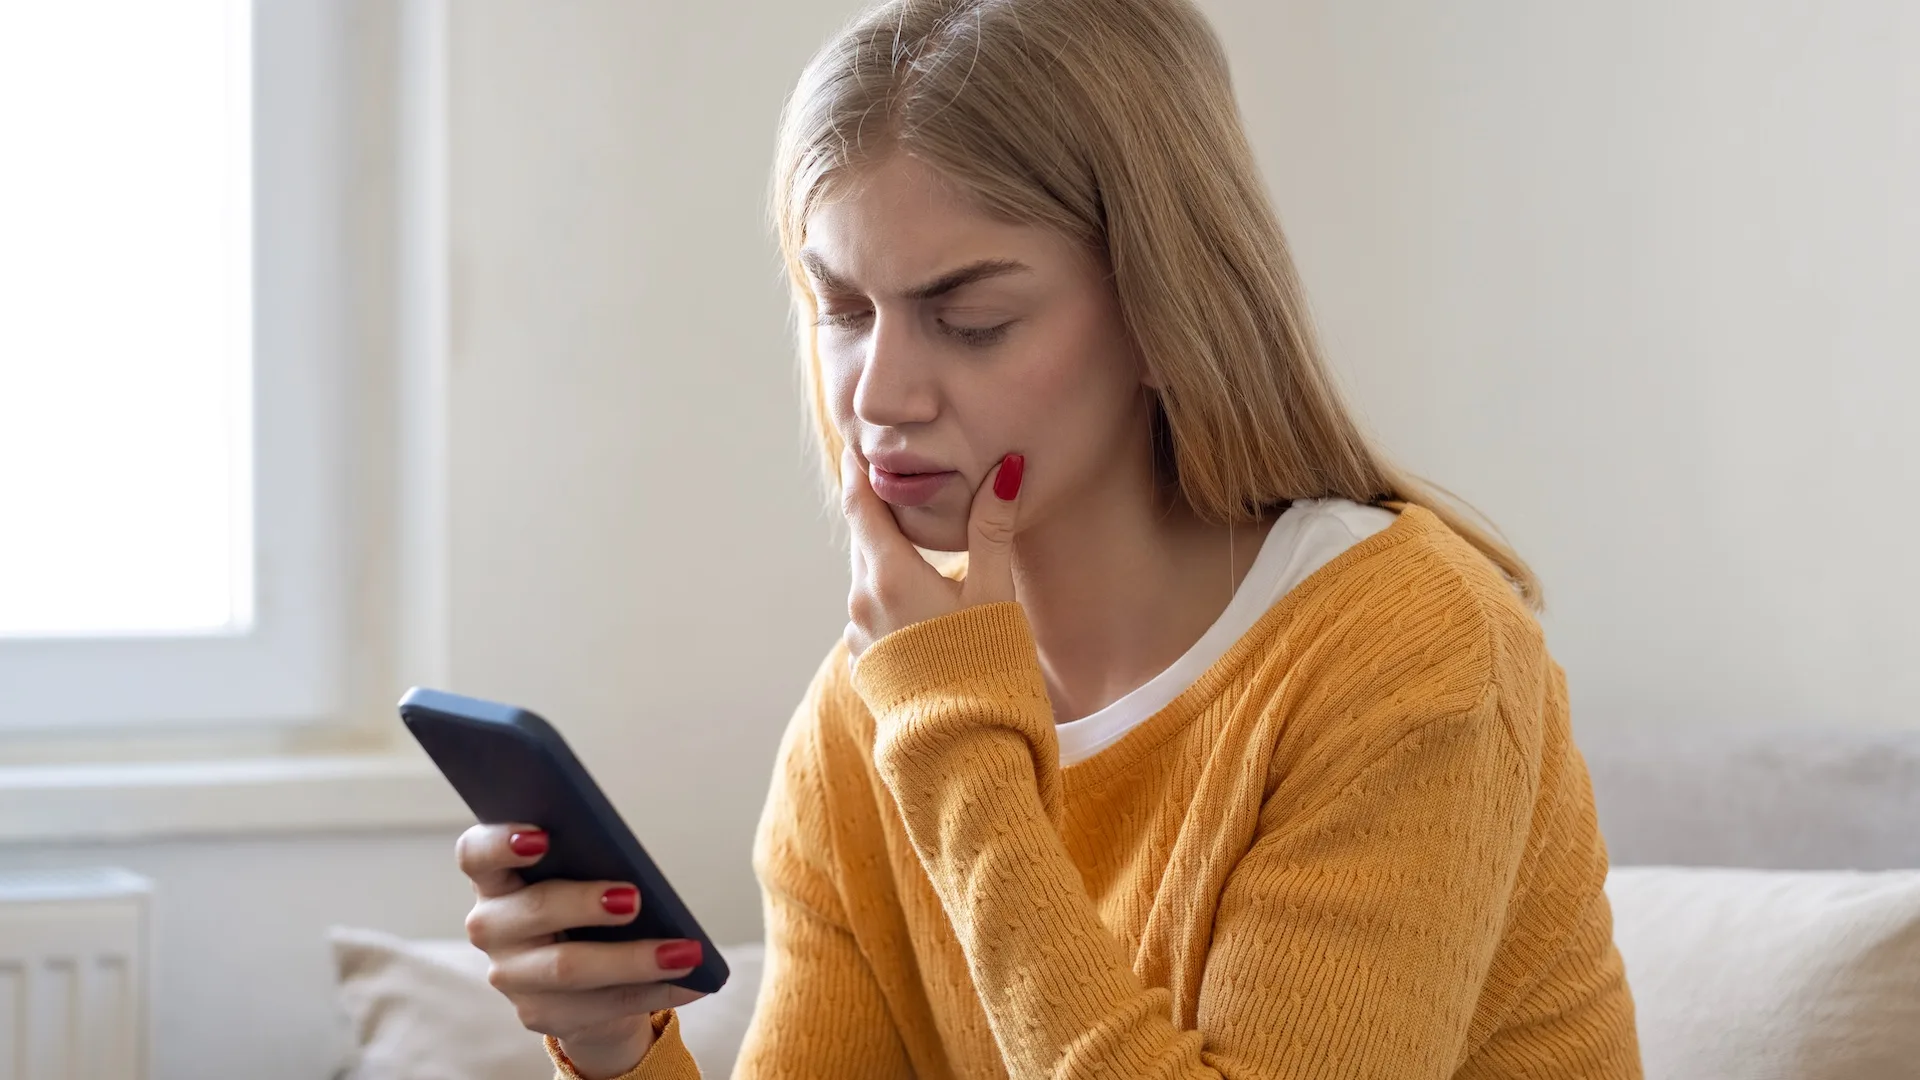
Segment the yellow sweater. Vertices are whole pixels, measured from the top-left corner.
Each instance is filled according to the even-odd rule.
[[[1565,688],[1538,626],[1492,567],[1429,512],[1408,506],[1390,528],[1350,549],[1293,590],[1177,700],[1092,759],[1062,769],[1035,644],[1017,603],[979,606],[903,629],[874,644],[850,679],[843,648],[827,657],[785,734],[754,854],[764,893],[768,952],[765,981],[735,1076],[754,1078],[1008,1077],[1363,1078],[1523,1077],[1624,1080],[1641,1076],[1632,1005],[1602,888],[1607,866],[1584,762],[1571,741]],[[696,1078],[673,1014],[657,1014],[658,1042],[629,1078]]]

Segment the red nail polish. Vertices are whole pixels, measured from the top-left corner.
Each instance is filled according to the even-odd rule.
[[[549,849],[549,835],[543,831],[511,833],[509,842],[511,851],[518,856],[525,857],[542,855]]]
[[[661,944],[656,951],[656,963],[662,970],[670,970],[696,967],[701,963],[703,952],[702,943],[692,940],[677,940]]]
[[[637,890],[631,887],[616,887],[607,890],[600,899],[603,909],[611,915],[624,916],[633,914],[638,908]]]
[[[1003,460],[994,484],[994,491],[997,497],[1004,501],[1010,501],[1017,496],[1022,482],[1024,467],[1024,456],[1020,454],[1008,454]]]

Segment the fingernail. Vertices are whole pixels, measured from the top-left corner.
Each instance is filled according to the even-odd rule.
[[[656,964],[664,970],[670,970],[696,967],[701,963],[703,952],[701,943],[694,940],[677,940],[661,944],[656,951]]]
[[[517,832],[510,835],[509,845],[514,854],[523,857],[537,856],[545,853],[549,846],[549,837],[545,831],[533,831],[531,832]]]
[[[1010,501],[1017,496],[1022,482],[1024,467],[1024,456],[1020,454],[1008,454],[1003,459],[994,484],[994,493],[1003,501]]]
[[[601,906],[611,915],[624,916],[633,914],[637,909],[637,892],[635,888],[622,886],[609,889],[600,898]]]

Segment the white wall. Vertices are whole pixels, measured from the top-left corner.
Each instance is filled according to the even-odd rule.
[[[1639,0],[1586,6],[1491,0],[1462,4],[1214,1],[1207,4],[1230,47],[1245,112],[1336,361],[1376,429],[1408,464],[1468,497],[1497,522],[1546,579],[1551,643],[1569,673],[1579,725],[1719,724],[1885,728],[1920,723],[1920,564],[1911,554],[1920,511],[1920,277],[1920,6],[1904,0],[1834,3]]]
[[[779,105],[803,64],[847,8],[835,2],[753,4],[751,18],[721,6],[606,2],[453,4],[451,25],[452,459],[453,684],[460,690],[527,703],[557,723],[709,930],[721,940],[759,934],[759,897],[746,858],[780,730],[844,623],[844,574],[803,443],[784,287],[762,211]]]
[[[1902,496],[1920,483],[1920,381],[1920,255],[1920,32],[1910,3],[1575,5],[1209,1],[1234,59],[1244,107],[1339,368],[1375,427],[1407,461],[1481,504],[1547,577],[1552,640],[1572,679],[1581,723],[1911,724],[1920,694],[1920,565],[1906,553],[1920,515]],[[720,5],[466,0],[450,5],[453,290],[451,680],[456,688],[529,703],[560,724],[717,937],[754,934],[759,916],[746,853],[778,730],[843,621],[843,570],[803,455],[783,297],[760,209],[778,105],[807,54],[852,6],[835,0]],[[159,880],[157,1077],[323,1076],[331,1037],[323,927],[341,921],[412,934],[458,935],[468,896],[449,862],[452,831],[13,850],[5,865],[123,864]]]

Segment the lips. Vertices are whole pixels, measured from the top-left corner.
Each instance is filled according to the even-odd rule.
[[[959,478],[960,474],[938,460],[902,450],[878,449],[860,452],[866,462],[870,486],[883,501],[900,508],[924,506],[933,501],[948,484]]]
[[[869,481],[875,492],[882,500],[892,505],[905,508],[923,506],[931,502],[947,484],[958,477],[957,471],[948,470],[908,473],[896,472],[873,463],[869,469]]]
[[[951,471],[943,462],[906,451],[886,450],[862,451],[862,458],[872,466],[890,473],[905,476]]]

